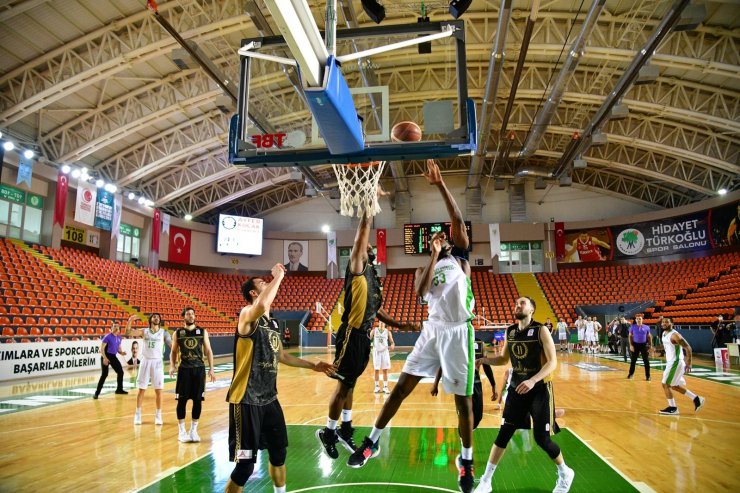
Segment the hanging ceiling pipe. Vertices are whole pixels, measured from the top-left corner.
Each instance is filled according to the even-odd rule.
[[[517,62],[507,103],[502,119],[501,129],[499,134],[501,139],[506,138],[506,132],[509,119],[512,111],[515,98],[529,46],[534,25],[537,19],[540,0],[534,0],[531,11],[526,23],[522,41],[522,45]]]
[[[640,69],[647,63],[664,38],[668,35],[680,18],[682,12],[689,4],[691,0],[678,0],[673,5],[641,50],[637,54],[606,98],[582,133],[582,138],[571,142],[564,152],[554,173],[557,178],[566,170],[575,157],[582,154],[590,147],[592,134],[607,122],[612,108],[617,104],[632,85],[639,74]]]
[[[477,150],[471,161],[470,167],[468,172],[467,187],[469,189],[478,187],[480,183],[480,176],[484,162],[491,124],[495,110],[495,103],[501,74],[505,57],[504,52],[505,43],[511,11],[512,0],[502,0],[499,15],[496,35],[491,54],[482,107],[478,125],[479,129]]]
[[[573,44],[548,97],[541,110],[537,115],[521,151],[515,156],[519,158],[528,158],[538,149],[545,132],[561,101],[567,85],[575,71],[583,54],[584,47],[594,28],[597,24],[597,20],[605,5],[606,0],[595,0],[588,12],[581,29]]]

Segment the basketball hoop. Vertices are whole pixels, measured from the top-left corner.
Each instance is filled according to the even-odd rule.
[[[340,214],[349,217],[356,216],[361,218],[365,210],[370,216],[374,216],[381,211],[378,201],[378,190],[379,180],[384,170],[385,160],[359,164],[332,164],[333,168],[337,177],[340,194]]]

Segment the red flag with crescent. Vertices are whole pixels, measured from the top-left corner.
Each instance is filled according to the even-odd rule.
[[[377,262],[381,264],[385,264],[387,259],[386,250],[386,239],[387,235],[386,233],[386,229],[378,229],[376,232],[376,239],[377,253],[376,258]]]
[[[555,236],[556,260],[562,260],[565,256],[565,246],[566,242],[565,239],[564,222],[555,222]]]
[[[65,217],[67,197],[69,177],[60,170],[58,173],[54,217],[54,224],[59,224],[63,229],[65,222]]]
[[[154,209],[153,216],[152,228],[151,249],[152,252],[159,254],[160,247],[161,225],[161,214],[158,209]]]
[[[191,238],[191,230],[190,230],[170,225],[169,246],[168,262],[171,262],[185,264],[190,264]]]

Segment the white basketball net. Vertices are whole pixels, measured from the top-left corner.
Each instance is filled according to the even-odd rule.
[[[350,217],[354,216],[361,217],[366,210],[370,216],[374,216],[381,211],[378,201],[378,196],[377,192],[379,181],[384,169],[385,161],[365,165],[354,165],[332,164],[333,168],[337,177],[340,194],[340,214]]]

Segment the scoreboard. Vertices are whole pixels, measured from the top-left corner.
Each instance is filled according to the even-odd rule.
[[[430,247],[430,242],[433,235],[440,231],[444,231],[451,243],[451,222],[446,222],[442,223],[412,223],[404,225],[404,253],[409,254],[427,254],[431,252]],[[472,230],[470,221],[465,221],[465,225],[469,241],[469,246],[468,251],[472,251]]]

